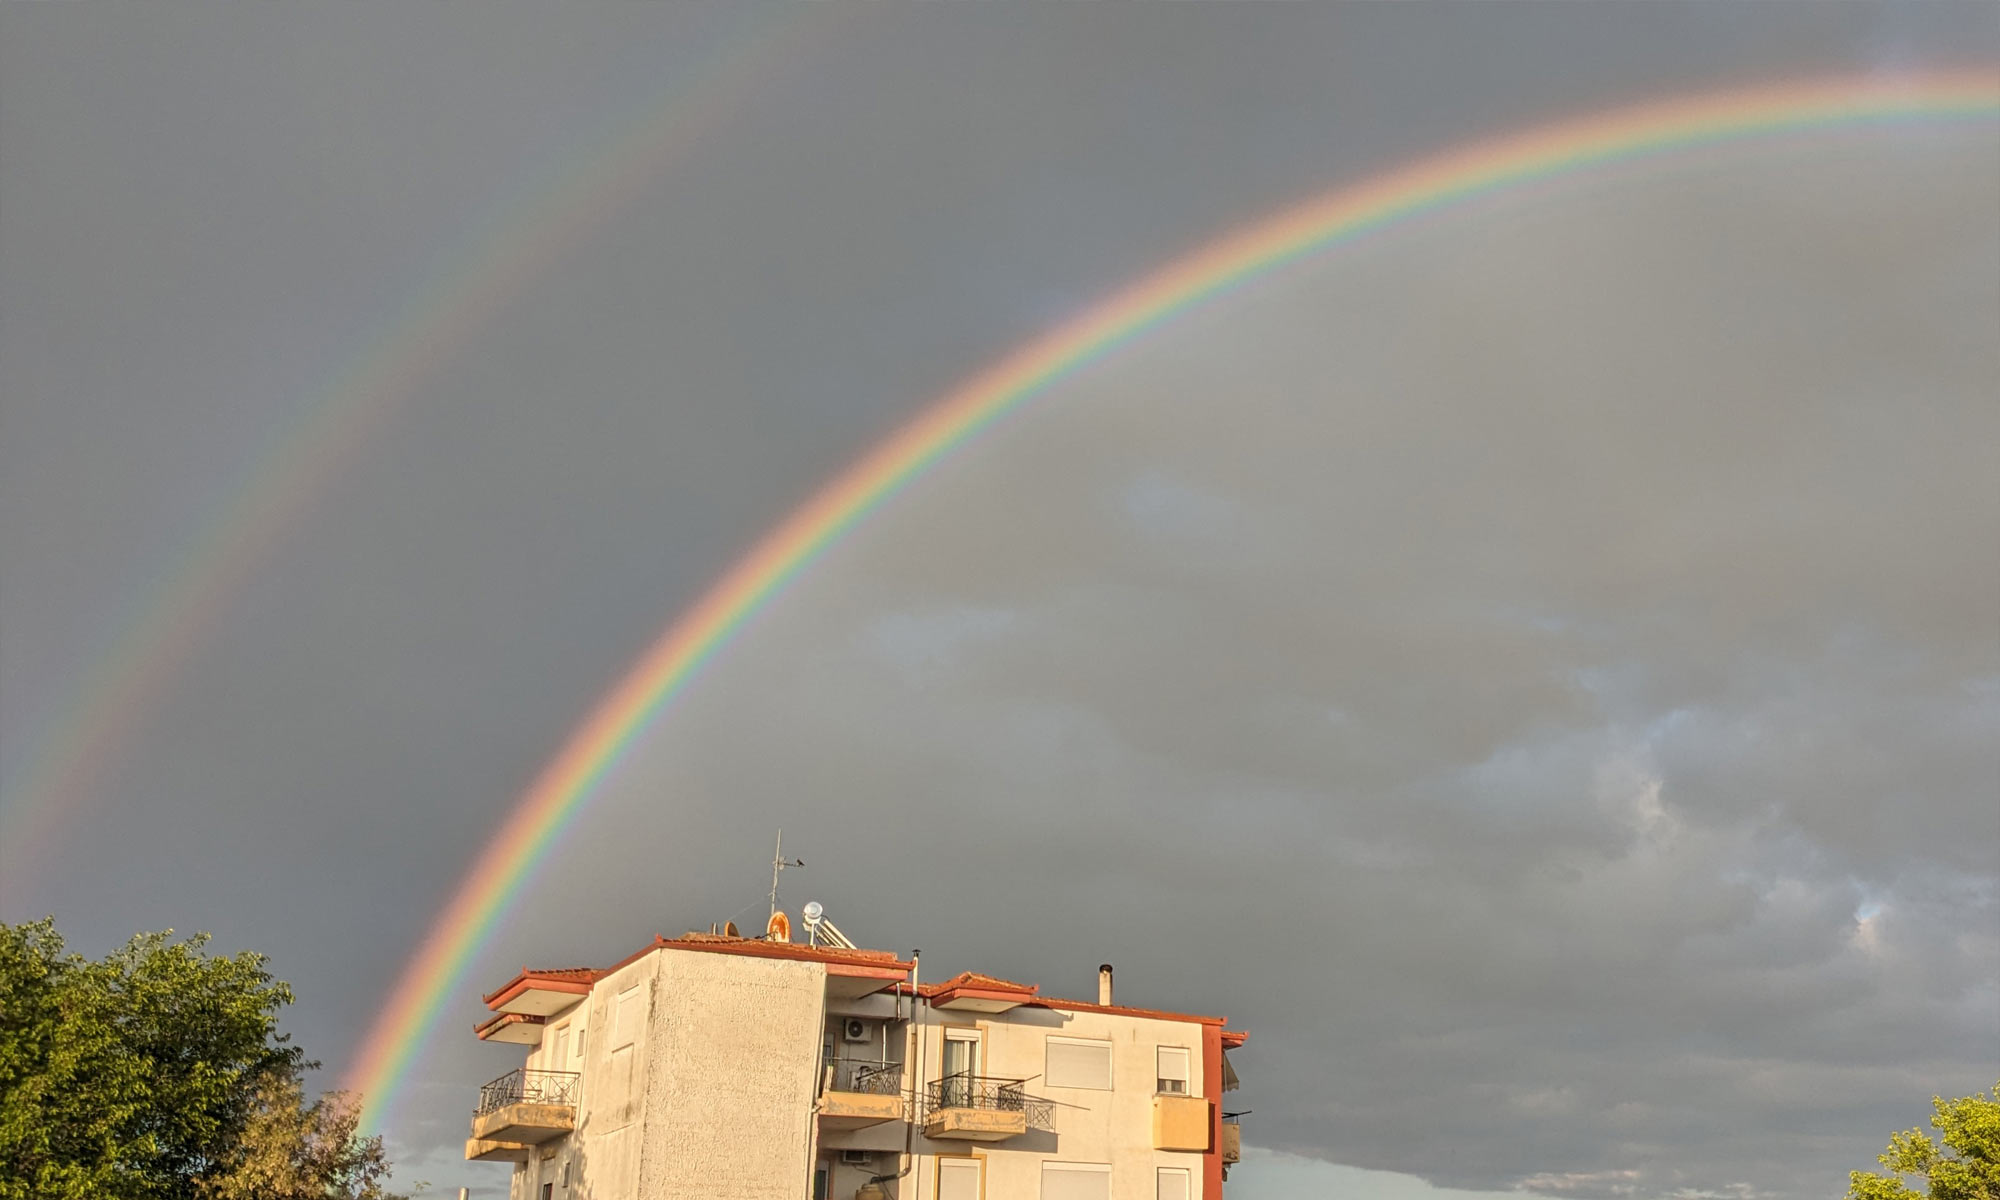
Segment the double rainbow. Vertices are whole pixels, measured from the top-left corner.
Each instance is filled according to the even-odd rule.
[[[656,95],[604,137],[554,155],[467,230],[457,246],[316,392],[304,397],[249,473],[220,493],[224,498],[193,542],[165,557],[172,570],[139,594],[139,600],[45,733],[18,737],[34,749],[0,783],[0,904],[21,893],[38,864],[55,860],[64,821],[75,822],[121,746],[131,740],[261,563],[436,370],[452,361],[525,286],[645,192],[669,164],[696,148],[825,32],[836,14],[805,7],[777,22],[755,11],[733,24],[708,55],[683,72],[663,77]]]
[[[1074,320],[1003,357],[944,396],[846,470],[766,536],[690,609],[673,622],[573,734],[518,802],[411,957],[349,1070],[346,1085],[365,1094],[364,1124],[380,1125],[425,1040],[459,992],[467,967],[484,947],[528,879],[624,749],[769,600],[852,527],[956,448],[1069,374],[1199,303],[1262,273],[1386,226],[1447,209],[1502,189],[1676,150],[1813,130],[1987,118],[2000,114],[2000,70],[1986,69],[1887,79],[1847,77],[1710,93],[1594,115],[1460,148],[1335,191],[1215,240],[1133,284]]]

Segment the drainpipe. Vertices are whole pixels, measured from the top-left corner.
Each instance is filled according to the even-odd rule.
[[[807,1116],[808,1125],[806,1143],[807,1152],[805,1166],[806,1185],[804,1195],[812,1196],[812,1182],[818,1165],[819,1131],[818,1117],[822,1093],[821,1088],[825,1069],[820,1057],[827,1026],[826,976],[822,967],[818,1019],[811,1045],[811,1100]],[[829,1192],[833,1173],[829,1170]]]
[[[917,1160],[914,1154],[914,1132],[916,1121],[920,1116],[920,1091],[925,1064],[926,1040],[924,1027],[918,1024],[921,953],[920,949],[912,949],[910,1012],[911,1027],[907,1046],[914,1046],[914,1054],[905,1054],[914,1060],[907,1065],[912,1077],[911,1110],[912,1121],[907,1121],[903,1169],[911,1175],[911,1191],[921,1191],[921,1179],[916,1177]]]

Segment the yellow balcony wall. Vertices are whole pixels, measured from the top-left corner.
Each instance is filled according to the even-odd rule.
[[[904,1118],[905,1102],[901,1094],[882,1095],[856,1092],[828,1091],[821,1096],[819,1111],[821,1127],[829,1130],[856,1129]]]
[[[1210,1101],[1203,1098],[1171,1095],[1157,1095],[1153,1102],[1153,1149],[1205,1152],[1210,1148]]]
[[[924,1133],[927,1138],[978,1141],[998,1141],[1024,1134],[1027,1128],[1026,1114],[1019,1110],[1008,1111],[977,1108],[943,1108],[930,1112],[924,1126]]]
[[[525,1144],[476,1138],[466,1141],[465,1158],[469,1161],[505,1161],[519,1163],[527,1162],[534,1148]]]

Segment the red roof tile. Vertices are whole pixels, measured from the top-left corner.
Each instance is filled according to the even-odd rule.
[[[1171,1011],[1146,1009],[1120,1005],[1100,1005],[1093,1002],[1044,997],[1038,997],[1029,1001],[1028,1005],[1063,1011],[1094,1011],[1139,1018],[1190,1022],[1208,1025],[1226,1025],[1227,1018]]]
[[[972,990],[1011,993],[1017,993],[1025,997],[1031,997],[1039,991],[1038,985],[1026,985],[974,972],[967,971],[936,984],[924,985],[918,992],[928,999],[946,992],[961,990]]]
[[[677,938],[655,937],[651,943],[607,968],[525,969],[496,992],[483,997],[488,1006],[507,993],[538,981],[566,985],[562,990],[570,990],[577,984],[589,985],[661,948],[818,962],[837,968],[850,968],[845,973],[875,975],[894,979],[883,972],[909,973],[915,963],[898,959],[893,952],[869,949],[849,949],[776,942],[718,934],[689,933]]]
[[[532,969],[524,967],[519,974],[501,988],[483,997],[483,1001],[489,1005],[508,992],[536,982],[546,982],[568,985],[583,984],[586,988],[606,973],[592,968],[579,967],[552,969]],[[573,987],[563,987],[558,990],[574,990]]]
[[[758,953],[770,952],[770,956],[908,967],[912,964],[902,962],[890,951],[866,949],[851,949],[780,942],[697,932],[670,939],[656,938],[656,944],[672,947],[694,949],[716,949],[752,947],[762,948]]]

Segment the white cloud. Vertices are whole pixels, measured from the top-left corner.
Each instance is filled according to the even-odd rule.
[[[1517,1190],[1497,1191],[1466,1190],[1436,1187],[1415,1176],[1341,1165],[1281,1152],[1245,1147],[1243,1162],[1233,1169],[1226,1188],[1232,1200],[1504,1200],[1521,1200],[1523,1193]]]

